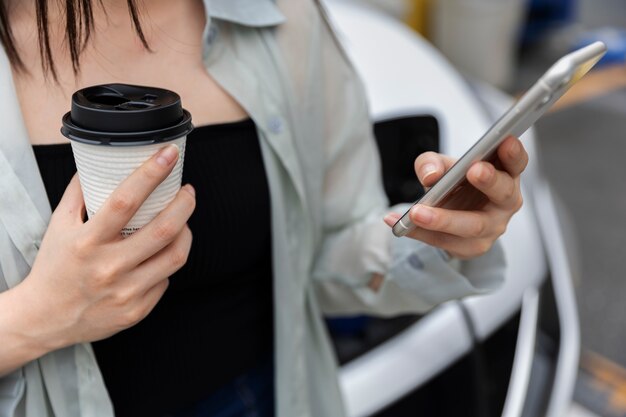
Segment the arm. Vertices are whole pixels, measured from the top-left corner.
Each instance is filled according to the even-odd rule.
[[[392,238],[389,228],[400,216],[394,212],[385,217],[388,227],[366,218],[329,235],[317,264],[319,281],[316,287],[325,313],[332,315],[367,313],[389,315],[411,312],[423,312],[444,301],[487,292],[497,289],[504,277],[504,253],[496,241],[504,231],[511,217],[520,207],[519,175],[526,165],[527,155],[516,139],[509,139],[498,150],[504,168],[498,171],[489,163],[476,164],[468,174],[470,184],[477,184],[463,191],[462,198],[480,197],[477,208],[469,211],[423,208],[432,211],[430,222],[425,220],[416,212],[413,220],[418,227],[408,238]],[[417,174],[427,186],[431,184],[454,162],[447,157],[431,153],[419,157],[416,162]],[[440,165],[439,172],[432,173],[425,180],[419,173],[425,164]],[[399,212],[405,212],[409,205],[393,208]]]
[[[504,260],[503,253],[496,240],[521,202],[518,177],[526,163],[526,154],[521,145],[514,159],[522,162],[513,167],[506,164],[510,160],[507,147],[520,143],[515,140],[509,141],[500,148],[500,154],[505,156],[503,169],[497,170],[490,164],[476,164],[467,176],[477,191],[486,192],[488,203],[483,208],[470,211],[433,210],[430,223],[416,209],[412,220],[420,227],[409,239],[395,239],[382,219],[388,209],[380,181],[380,169],[377,151],[369,123],[364,93],[355,73],[336,42],[328,41],[327,49],[336,49],[333,59],[326,64],[323,91],[333,91],[327,97],[326,160],[324,190],[324,236],[313,271],[318,299],[326,314],[351,314],[365,312],[379,314],[394,314],[413,311],[424,311],[446,300],[494,290],[504,278]],[[425,184],[429,185],[444,172],[451,160],[441,155],[429,154],[416,160],[416,171]],[[390,224],[398,217],[393,214],[385,218]],[[484,182],[482,167],[490,176]],[[458,258],[450,261],[445,252]],[[393,209],[403,213],[406,207]]]
[[[37,310],[40,303],[28,295],[27,285],[19,285],[13,289],[0,293],[0,338],[2,342],[0,349],[0,378],[25,364],[53,350],[62,347],[57,345],[58,337],[47,338],[39,336],[49,332],[45,327],[45,315],[40,314]]]

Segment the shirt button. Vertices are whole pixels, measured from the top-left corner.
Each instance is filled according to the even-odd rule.
[[[269,131],[274,134],[278,134],[282,133],[284,125],[282,119],[279,117],[275,116],[270,118],[268,122],[268,126],[267,126]]]
[[[208,44],[212,44],[216,39],[218,34],[218,30],[216,26],[215,25],[211,25],[209,28],[207,36],[207,42]]]
[[[418,270],[422,270],[424,269],[424,265],[422,261],[417,254],[414,253],[409,256],[408,261],[409,264],[413,269]]]

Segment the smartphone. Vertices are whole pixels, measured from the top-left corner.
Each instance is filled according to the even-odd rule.
[[[568,89],[585,75],[602,57],[607,51],[606,45],[601,42],[596,42],[566,55],[559,60],[471,147],[415,204],[422,204],[435,207],[444,207],[454,209],[467,209],[468,207],[456,207],[452,202],[452,198],[466,182],[466,174],[473,163],[483,160],[494,160],[497,147],[509,136],[519,137],[549,109]],[[394,235],[400,237],[405,235],[415,228],[409,217],[409,209],[395,224],[392,230]]]

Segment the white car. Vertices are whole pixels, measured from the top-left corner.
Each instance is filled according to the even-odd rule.
[[[537,162],[533,132],[529,131],[522,139],[530,155],[530,163],[522,179],[524,206],[514,217],[503,239],[508,265],[506,284],[493,294],[445,303],[424,316],[405,316],[393,319],[361,318],[331,321],[329,325],[342,366],[341,384],[350,416],[507,416],[562,416],[569,407],[577,374],[579,353],[579,326],[572,281],[572,255],[564,238],[563,215]],[[488,86],[467,81],[426,41],[400,23],[356,1],[344,0],[325,0],[324,3],[340,39],[365,83],[382,158],[385,186],[391,201],[410,200],[417,198],[420,189],[413,172],[413,160],[421,151],[434,150],[459,157],[511,105],[511,98]]]

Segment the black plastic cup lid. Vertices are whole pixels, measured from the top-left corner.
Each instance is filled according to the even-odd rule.
[[[78,142],[99,145],[134,146],[165,142],[185,136],[193,129],[190,113],[182,108],[180,95],[166,89],[122,84],[105,84],[78,90],[72,96],[71,111],[63,115],[61,132],[65,137]]]

